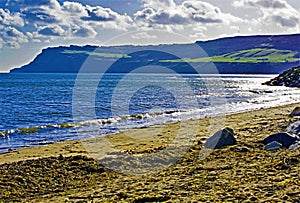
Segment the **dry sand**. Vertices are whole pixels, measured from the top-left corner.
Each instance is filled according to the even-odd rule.
[[[84,142],[78,141],[70,141],[44,146],[20,149],[6,153],[0,155],[0,199],[4,202],[18,201],[27,202],[167,202],[299,202],[300,198],[300,150],[291,150],[283,149],[276,151],[263,151],[264,146],[260,141],[268,135],[285,130],[288,125],[297,119],[288,116],[298,104],[284,106],[230,115],[223,117],[208,118],[133,130]],[[229,127],[234,129],[238,141],[237,145],[215,150],[206,155],[202,147],[207,136],[224,127]],[[156,155],[165,149],[169,149],[168,153],[159,155],[159,162],[140,165],[136,161],[152,155]],[[178,162],[173,164],[168,162],[181,147],[188,147],[188,150]],[[121,169],[128,173],[147,172],[138,167],[153,168],[153,173],[138,175],[118,173]],[[191,147],[186,141],[187,136],[195,136]],[[238,152],[239,147],[247,147],[250,152]],[[118,167],[118,172],[109,169],[110,164]],[[169,164],[171,165],[156,172],[157,167],[162,167]],[[91,156],[97,156],[101,161],[97,162]],[[139,170],[129,170],[133,166]],[[125,159],[116,159],[123,155]]]

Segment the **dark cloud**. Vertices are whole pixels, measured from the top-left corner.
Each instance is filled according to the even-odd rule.
[[[60,20],[56,16],[49,13],[48,10],[46,10],[42,8],[27,8],[27,9],[22,11],[21,13],[23,18],[30,23],[31,22],[36,22],[53,23],[58,23],[59,21]]]
[[[188,19],[185,18],[179,15],[180,14],[170,15],[169,13],[165,12],[162,11],[153,16],[151,20],[153,23],[164,24],[183,24],[188,23]]]
[[[253,7],[262,6],[260,7],[269,8],[276,8],[274,9],[280,8],[284,8],[286,7],[286,3],[280,0],[260,0],[256,1],[249,1],[248,4]]]
[[[299,25],[299,18],[295,17],[284,18],[283,16],[276,15],[272,17],[274,22],[278,23],[279,24],[284,27],[297,27],[295,26]]]
[[[213,18],[198,16],[194,16],[193,19],[198,22],[205,23],[222,23],[222,20],[221,19]]]

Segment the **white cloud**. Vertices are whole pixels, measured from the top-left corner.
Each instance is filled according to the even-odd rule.
[[[20,46],[20,44],[27,43],[28,41],[28,37],[18,30],[16,28],[9,26],[10,27],[6,27],[2,32],[2,36],[4,43],[4,45],[10,46],[15,48],[19,48]]]
[[[7,0],[6,7],[11,10],[4,10],[0,8],[0,33],[5,34],[4,27],[8,27],[3,25],[7,25],[17,30],[17,27],[24,27],[18,31],[23,34],[19,36],[21,40],[14,40],[9,43],[5,43],[6,46],[19,47],[20,43],[25,43],[29,40],[36,42],[48,40],[53,41],[62,37],[66,39],[72,39],[84,37],[94,38],[100,32],[104,29],[117,30],[126,30],[130,27],[132,27],[133,22],[130,16],[126,15],[122,15],[109,8],[104,8],[100,6],[94,6],[84,5],[78,2],[65,1],[61,4],[56,0]],[[4,41],[8,40],[8,36],[2,36]],[[24,30],[24,35],[20,30]]]
[[[92,27],[88,26],[84,27],[79,27],[78,25],[78,27],[73,29],[73,35],[79,37],[92,37],[92,38],[96,36],[97,34],[97,33]]]
[[[1,8],[0,9],[0,24],[2,25],[6,25],[23,26],[24,24],[24,22],[22,18],[20,17],[20,13],[16,12],[18,13],[11,14],[9,10],[5,10]]]
[[[131,15],[117,13],[117,12],[110,8],[105,8],[98,6],[85,5],[81,3],[72,1],[46,0],[8,0],[6,4],[6,9],[0,8],[0,42],[5,46],[18,47],[24,43],[31,42],[52,42],[56,40],[82,40],[82,38],[96,38],[101,41],[108,37],[108,32],[119,34],[122,31],[146,31],[132,37],[138,43],[144,39],[154,40],[154,36],[148,34],[147,32],[155,29],[172,33],[178,33],[195,40],[206,38],[215,38],[221,36],[233,35],[237,33],[256,33],[299,32],[299,11],[294,8],[284,0],[232,0],[233,9],[237,8],[238,12],[234,15],[224,11],[222,5],[211,4],[209,0],[183,0],[179,1],[171,0],[138,0],[143,3],[140,10]],[[254,12],[244,19],[235,15],[242,12],[241,10],[251,8]],[[102,32],[105,37],[102,39]]]
[[[201,23],[202,24],[213,24],[226,23],[234,21],[240,21],[239,17],[235,17],[230,14],[224,13],[217,7],[213,5],[206,2],[195,0],[187,0],[178,5],[172,0],[158,1],[160,0],[148,0],[144,5],[144,9],[135,13],[134,17],[139,24],[143,24],[149,27],[162,27],[159,25],[188,25]]]
[[[285,0],[235,0],[233,4],[236,7],[248,7],[253,8],[259,10],[261,14],[262,15],[255,19],[253,19],[253,23],[254,22],[265,29],[272,29],[269,27],[277,27],[277,29],[281,27],[284,28],[296,28],[299,26],[300,20],[299,22],[300,17],[299,12],[294,8]]]
[[[61,27],[57,25],[55,25],[51,26],[53,25],[50,26],[40,27],[38,33],[42,35],[51,36],[63,36],[65,34],[65,30],[61,28]]]
[[[144,4],[145,9],[146,8],[161,9],[163,10],[166,9],[175,8],[176,6],[176,5],[173,0],[143,0]]]
[[[82,3],[74,2],[63,2],[62,9],[66,12],[72,14],[70,15],[85,16],[89,15],[87,13],[86,7],[81,4]]]

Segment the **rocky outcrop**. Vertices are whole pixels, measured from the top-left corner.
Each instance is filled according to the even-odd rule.
[[[266,84],[264,85],[279,86],[296,87],[300,87],[300,66],[296,67],[295,67],[289,70],[284,72],[275,78],[263,84]]]

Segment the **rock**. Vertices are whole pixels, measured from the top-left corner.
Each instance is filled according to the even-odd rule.
[[[238,152],[249,152],[250,151],[248,147],[239,147],[237,148],[232,148],[231,151]]]
[[[300,66],[298,66],[284,72],[278,76],[267,82],[263,83],[263,84],[267,85],[278,86],[297,87],[300,87]]]
[[[292,117],[296,116],[300,116],[300,107],[295,107],[295,108],[290,115]]]
[[[290,149],[294,150],[300,148],[300,141],[296,141],[296,142],[289,146],[289,150]]]
[[[273,142],[266,144],[264,149],[267,150],[279,150],[282,146],[282,144],[276,141],[273,141]]]
[[[250,151],[249,148],[245,147],[242,147],[237,149],[239,153],[240,152],[249,152]]]
[[[281,143],[283,147],[288,148],[290,148],[288,147],[294,143],[294,142],[298,140],[298,137],[292,135],[288,133],[283,132],[279,133],[273,134],[269,136],[263,140],[263,143],[266,145],[274,141]]]
[[[299,135],[300,133],[300,121],[296,121],[298,122],[295,122],[289,125],[287,129],[287,133],[288,132],[292,134]]]
[[[236,140],[234,136],[234,132],[233,130],[229,128],[225,128],[225,129],[219,131],[214,134],[214,135],[207,139],[206,143],[203,145],[207,148],[213,149],[217,149],[223,147],[236,144]]]

